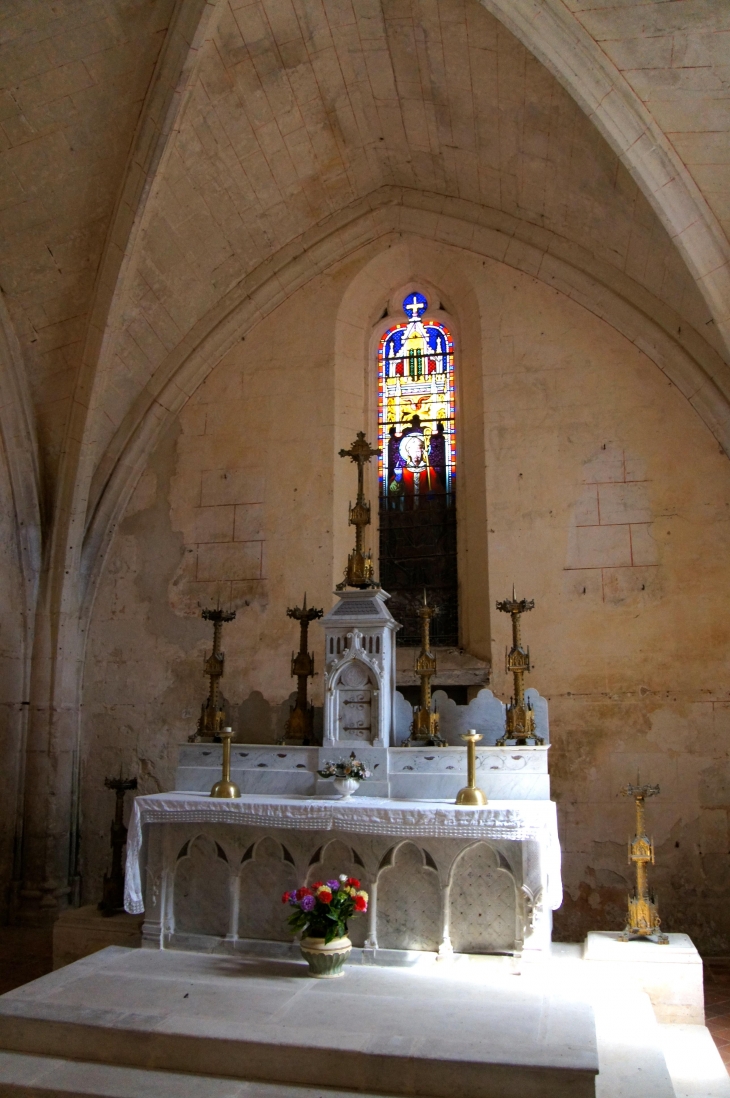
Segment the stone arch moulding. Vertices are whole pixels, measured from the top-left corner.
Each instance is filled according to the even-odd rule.
[[[562,0],[479,0],[563,85],[614,150],[644,193],[682,255],[709,308],[726,347],[730,350],[730,243],[678,153],[633,89]]]
[[[88,619],[100,571],[114,531],[154,446],[187,400],[233,345],[302,285],[360,250],[377,244],[381,249],[406,235],[442,243],[502,262],[547,283],[607,322],[643,351],[679,389],[726,452],[730,455],[730,370],[709,344],[670,309],[634,281],[563,238],[496,211],[457,200],[400,189],[386,188],[321,225],[316,236],[306,234],[240,283],[196,325],[159,368],[121,425],[100,463],[92,487],[81,569],[84,585],[82,616]]]

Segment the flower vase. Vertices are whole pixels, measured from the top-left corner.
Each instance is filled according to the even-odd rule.
[[[314,978],[325,979],[337,978],[344,975],[344,966],[351,952],[352,944],[348,937],[344,936],[333,940],[326,944],[324,938],[306,937],[301,939],[300,946],[302,955],[309,965],[309,975]]]
[[[341,795],[341,799],[348,799],[357,789],[359,785],[359,780],[352,778],[335,778],[333,783],[336,790]]]

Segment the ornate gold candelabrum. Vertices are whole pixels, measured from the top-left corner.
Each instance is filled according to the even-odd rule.
[[[349,522],[356,527],[356,542],[354,551],[349,555],[344,581],[336,586],[338,591],[348,586],[362,589],[380,586],[374,579],[374,570],[371,550],[363,551],[363,530],[371,521],[371,508],[364,496],[364,466],[372,457],[379,456],[381,451],[370,446],[363,432],[358,432],[356,439],[348,450],[340,449],[339,456],[348,457],[358,465],[358,490],[356,504],[349,506]]]
[[[424,589],[423,603],[418,612],[421,620],[422,643],[421,650],[415,661],[415,670],[421,680],[421,694],[420,707],[415,707],[411,733],[405,745],[412,746],[445,746],[445,741],[439,734],[439,714],[432,711],[431,679],[438,666],[430,647],[430,625],[436,609],[428,605],[426,593]]]
[[[521,638],[521,615],[534,608],[534,600],[517,600],[513,584],[512,598],[496,602],[496,609],[511,615],[513,643],[511,649],[506,652],[505,667],[507,674],[513,674],[513,694],[506,708],[506,727],[504,736],[497,740],[497,746],[504,746],[508,740],[513,740],[516,746],[525,746],[528,739],[532,739],[536,745],[542,745],[545,741],[535,734],[535,715],[531,704],[525,698],[524,675],[531,670],[529,648],[523,649]]]
[[[125,792],[137,789],[137,778],[123,779],[120,771],[120,778],[105,778],[104,784],[109,789],[114,790],[116,795],[115,814],[111,826],[112,865],[110,874],[103,877],[103,897],[98,907],[104,916],[109,917],[124,911],[124,880],[123,851],[127,838],[127,829],[123,821]]]
[[[287,616],[300,622],[300,646],[298,654],[292,654],[291,667],[291,675],[297,678],[297,696],[295,704],[290,710],[290,714],[285,727],[285,739],[294,744],[310,745],[313,739],[313,728],[314,706],[307,699],[307,680],[314,676],[314,654],[308,652],[308,629],[311,622],[323,616],[323,609],[307,608],[305,592],[302,607],[287,608]]]
[[[210,795],[212,798],[227,799],[235,799],[241,796],[238,786],[231,781],[230,768],[231,741],[233,733],[231,726],[220,730],[220,735],[222,742],[222,778],[212,787]]]
[[[458,792],[455,803],[459,805],[474,806],[486,806],[488,802],[485,793],[476,786],[476,744],[484,737],[472,729],[460,737],[467,742],[467,785]]]
[[[216,609],[202,609],[201,616],[204,620],[213,621],[213,651],[204,663],[204,674],[208,675],[210,683],[208,697],[202,705],[196,732],[189,737],[189,742],[211,742],[219,736],[226,719],[225,710],[219,706],[219,682],[224,673],[225,656],[220,647],[221,642],[222,624],[234,620],[236,616],[236,611],[226,612],[217,607]]]
[[[646,835],[645,812],[645,799],[660,794],[660,787],[656,785],[639,785],[638,776],[636,785],[629,784],[621,790],[622,795],[634,797],[636,808],[636,834],[633,840],[629,839],[628,846],[628,862],[636,865],[636,887],[633,895],[628,896],[628,915],[626,928],[620,940],[625,941],[642,938],[655,938],[658,944],[668,944],[669,938],[660,931],[661,921],[659,915],[656,895],[649,892],[647,877],[647,864],[654,864],[654,843]]]

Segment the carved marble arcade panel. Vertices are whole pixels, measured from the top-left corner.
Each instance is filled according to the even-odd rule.
[[[232,827],[220,824],[178,823],[166,828],[150,827],[146,873],[146,919],[143,932],[144,946],[242,951],[251,942],[291,943],[281,894],[305,882],[346,874],[359,877],[371,898],[368,916],[350,922],[352,944],[369,951],[376,962],[381,951],[509,953],[540,947],[550,938],[549,915],[543,912],[538,866],[523,842],[443,838],[395,839],[385,836],[277,829],[273,832],[253,827]]]

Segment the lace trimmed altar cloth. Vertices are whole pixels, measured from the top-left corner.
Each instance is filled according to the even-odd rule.
[[[409,838],[421,837],[534,841],[539,844],[546,880],[546,902],[551,909],[556,910],[562,902],[561,859],[555,803],[547,800],[519,801],[494,801],[482,808],[459,806],[449,802],[429,801],[400,801],[376,798],[360,798],[352,800],[318,799],[297,796],[247,795],[232,801],[213,799],[208,795],[175,792],[136,797],[128,834],[125,888],[125,909],[136,915],[145,911],[140,866],[145,825],[192,822],[318,831],[332,831]]]

